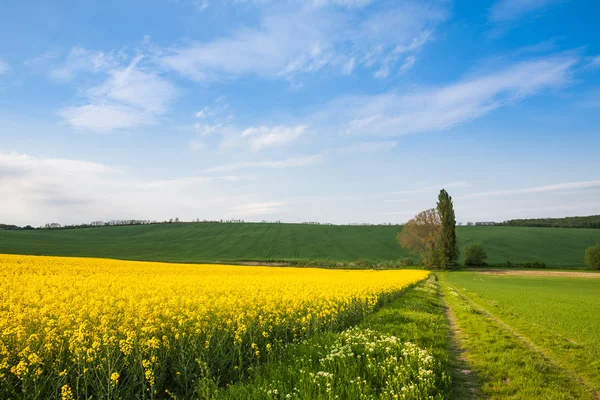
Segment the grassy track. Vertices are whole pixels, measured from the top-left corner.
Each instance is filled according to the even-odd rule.
[[[477,371],[483,382],[484,394],[493,398],[527,399],[532,398],[559,399],[595,399],[600,393],[600,286],[595,279],[504,276],[485,275],[469,272],[455,272],[441,275],[445,296],[459,327],[459,335],[466,349],[469,363]]]
[[[174,224],[43,231],[0,231],[0,253],[99,257],[135,260],[185,262],[251,260],[264,261],[307,259],[327,259],[341,261],[353,261],[360,258],[376,261],[394,260],[410,256],[395,242],[399,226],[347,226],[247,223],[243,224]],[[541,260],[552,266],[583,266],[583,255],[586,248],[600,241],[600,229],[531,228],[511,227],[459,227],[457,231],[461,248],[472,242],[481,242],[488,252],[489,264],[502,264],[507,261],[518,262]]]

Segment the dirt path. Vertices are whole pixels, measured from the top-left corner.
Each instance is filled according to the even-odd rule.
[[[466,352],[463,345],[463,340],[464,334],[457,324],[455,316],[445,300],[441,287],[439,292],[442,302],[446,317],[450,326],[450,344],[451,342],[450,354],[454,361],[453,366],[454,370],[454,374],[453,378],[461,388],[460,393],[457,393],[457,398],[466,400],[475,399],[481,399],[483,395],[480,390],[481,384],[475,372],[471,370],[466,357]]]
[[[542,357],[547,362],[567,376],[569,376],[589,391],[593,398],[600,400],[600,394],[593,389],[593,385],[588,382],[585,378],[574,371],[565,367],[549,353],[534,343],[527,337],[518,332],[510,325],[491,313],[485,308],[477,303],[467,296],[454,286],[446,282],[444,284],[459,295],[462,300],[479,313],[495,323],[516,339],[522,343],[528,348]],[[524,271],[527,272],[536,272],[534,271]]]
[[[482,274],[495,275],[529,276],[559,277],[570,277],[593,278],[600,278],[600,273],[588,272],[566,271],[560,271],[518,270],[485,270],[473,269],[472,271]]]

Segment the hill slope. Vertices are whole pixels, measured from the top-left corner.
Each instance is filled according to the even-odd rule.
[[[400,227],[396,226],[347,226],[249,223],[239,224],[216,224],[180,224],[109,227],[66,230],[0,231],[0,253],[99,257],[123,259],[182,262],[251,260],[329,259],[344,261],[351,261],[361,258],[377,261],[391,260],[410,256],[397,245],[395,237]],[[489,264],[502,264],[507,261],[518,262],[541,260],[552,266],[582,266],[584,249],[600,241],[600,230],[586,229],[503,227],[458,227],[457,231],[461,248],[472,242],[481,242],[487,251]]]

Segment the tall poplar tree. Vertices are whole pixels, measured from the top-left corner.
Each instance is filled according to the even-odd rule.
[[[440,234],[440,267],[444,268],[448,265],[453,265],[457,263],[459,258],[459,253],[456,235],[456,222],[452,199],[450,195],[443,189],[439,192],[437,207],[438,212],[441,218],[442,226]]]

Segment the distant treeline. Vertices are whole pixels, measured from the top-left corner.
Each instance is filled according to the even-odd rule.
[[[149,225],[156,224],[164,224],[197,223],[201,224],[230,223],[245,223],[246,221],[238,219],[202,220],[198,218],[190,221],[183,221],[178,218],[171,218],[168,220],[161,221],[153,220],[139,220],[133,219],[102,221],[95,221],[88,223],[63,225],[58,223],[47,223],[39,227],[33,227],[29,225],[23,227],[15,225],[4,224],[0,224],[0,230],[36,230],[41,229],[46,230],[69,229],[92,228],[115,226]],[[392,223],[381,223],[377,224],[365,223],[351,223],[345,225],[354,226],[395,226],[400,224]],[[335,225],[331,223],[319,222],[302,222],[302,224],[319,225]],[[274,223],[281,224],[281,220],[271,221],[263,220],[257,223]]]
[[[592,216],[556,218],[523,219],[520,219],[505,221],[504,225],[510,226],[529,227],[551,227],[574,228],[591,228],[600,229],[600,215],[594,215]]]
[[[600,229],[600,215],[595,215],[591,216],[555,218],[521,219],[508,220],[503,222],[486,221],[470,222],[464,223],[458,221],[457,225],[462,226],[504,226],[527,227],[550,227],[573,228],[589,228]],[[170,218],[172,219],[162,221],[150,220],[138,220],[134,219],[128,220],[94,221],[90,223],[63,225],[56,223],[48,223],[40,227],[36,228],[29,225],[22,227],[15,225],[0,223],[0,230],[22,230],[45,229],[66,229],[89,228],[115,226],[145,225],[154,224],[201,223],[245,223],[245,221],[240,219],[205,220],[195,219],[191,221],[182,221],[178,218]],[[361,223],[352,223],[343,225],[356,226],[393,226],[397,223],[381,223],[377,224]],[[322,222],[302,222],[302,224],[319,225],[334,225],[334,224]],[[269,221],[263,220],[262,223],[281,223],[281,221]]]

